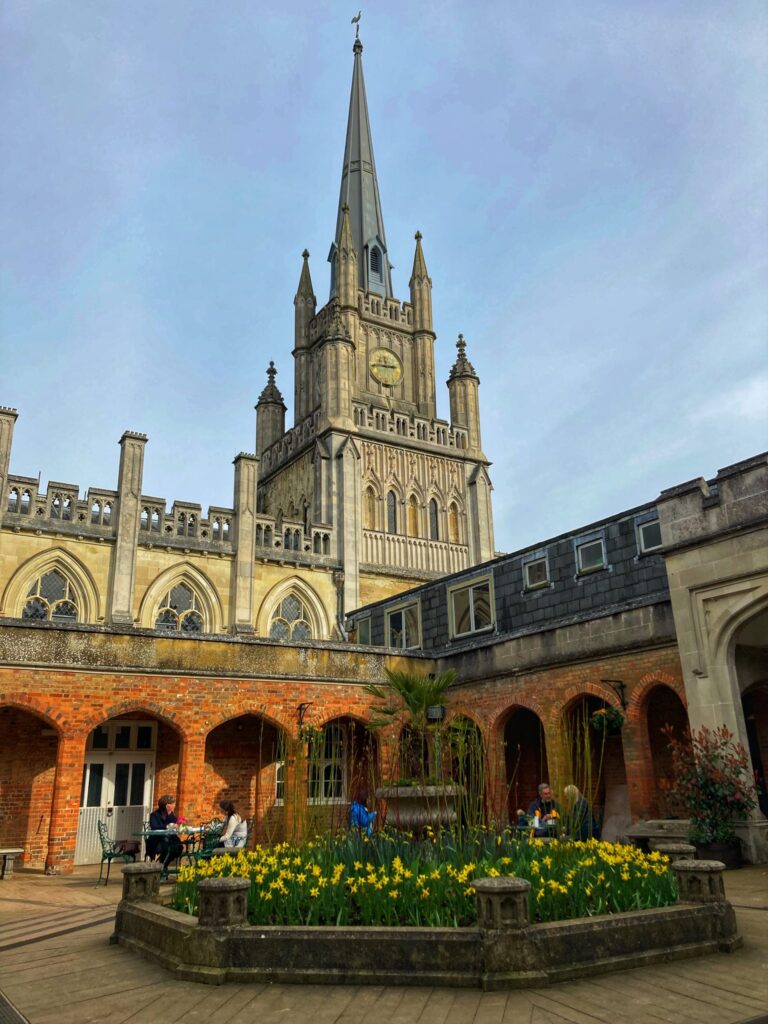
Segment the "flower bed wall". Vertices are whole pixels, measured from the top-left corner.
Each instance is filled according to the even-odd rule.
[[[172,970],[177,978],[219,984],[225,981],[299,983],[431,985],[493,989],[530,986],[666,960],[732,950],[741,944],[732,907],[725,899],[722,877],[723,866],[717,862],[681,861],[674,865],[683,902],[672,907],[530,926],[528,915],[528,881],[511,878],[477,879],[478,928],[354,928],[251,926],[245,924],[249,880],[231,877],[202,881],[199,918],[159,906],[159,866],[142,864],[128,865],[124,870],[123,898],[118,907],[113,940]]]

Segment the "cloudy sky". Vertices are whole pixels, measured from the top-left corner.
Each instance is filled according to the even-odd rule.
[[[494,466],[496,547],[508,551],[650,500],[662,489],[768,448],[768,8],[762,0],[579,0],[411,3],[389,0],[363,12],[364,69],[395,293],[406,300],[415,229],[421,229],[433,288],[439,381],[447,379],[459,330],[480,377],[484,450]],[[318,299],[326,301],[352,66],[351,5],[318,0],[269,4],[240,0],[4,0],[2,12],[0,219],[0,403],[19,408],[11,472],[90,486],[115,487],[119,437],[125,428],[148,433],[144,493],[211,504],[231,504],[233,455],[254,448],[254,405],[273,357],[292,420],[293,299],[306,246]],[[438,413],[448,416],[447,390],[440,386]]]

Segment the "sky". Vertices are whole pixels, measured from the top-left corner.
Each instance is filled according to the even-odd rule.
[[[666,488],[768,449],[768,8],[762,0],[622,0],[384,3],[363,10],[361,34],[367,94],[395,296],[407,301],[415,231],[420,229],[433,288],[439,416],[448,418],[447,380],[460,331],[479,377],[484,452],[492,463],[496,548],[514,550],[652,500]],[[0,16],[3,51],[0,86],[0,404],[19,409],[10,472],[93,487],[115,488],[122,431],[147,433],[143,493],[221,506],[232,502],[234,455],[254,449],[256,403],[271,358],[293,423],[293,300],[306,246],[319,305],[326,302],[351,80],[354,7],[334,0],[273,4],[228,0],[4,0]]]

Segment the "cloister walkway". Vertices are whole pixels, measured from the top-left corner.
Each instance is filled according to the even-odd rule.
[[[752,866],[726,874],[726,892],[736,908],[745,947],[732,955],[719,955],[617,973],[586,980],[521,991],[485,993],[473,990],[391,987],[343,987],[234,984],[218,987],[172,980],[167,972],[108,941],[121,888],[119,875],[107,888],[94,886],[97,871],[81,869],[71,877],[49,877],[24,870],[0,885],[0,992],[0,1024],[73,1024],[141,1022],[215,1024],[363,1024],[625,1024],[768,1024],[768,867]]]

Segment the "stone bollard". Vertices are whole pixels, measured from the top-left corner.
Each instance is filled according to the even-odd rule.
[[[676,878],[680,900],[686,902],[711,903],[720,903],[726,901],[723,876],[725,865],[719,861],[689,860],[678,860],[671,865]]]
[[[662,841],[656,841],[651,843],[652,850],[659,853],[667,856],[673,864],[678,861],[683,860],[689,860],[691,861],[696,859],[696,850],[695,846],[685,843],[674,843]]]
[[[546,978],[542,970],[537,970],[536,951],[528,939],[530,923],[529,902],[530,882],[517,877],[475,879],[472,884],[475,889],[479,931],[481,935],[483,966],[481,980],[482,987],[486,990],[504,989],[530,983],[546,983]]]
[[[238,877],[203,879],[198,886],[199,898],[198,927],[219,929],[247,924],[247,898],[251,884],[250,879]]]
[[[478,920],[478,925],[482,931],[513,931],[528,928],[530,924],[529,901],[530,881],[512,877],[475,879],[472,884],[475,890]]]
[[[122,900],[134,903],[143,901],[158,902],[160,898],[160,878],[162,871],[162,865],[153,863],[136,863],[125,865],[122,870],[123,876]]]

